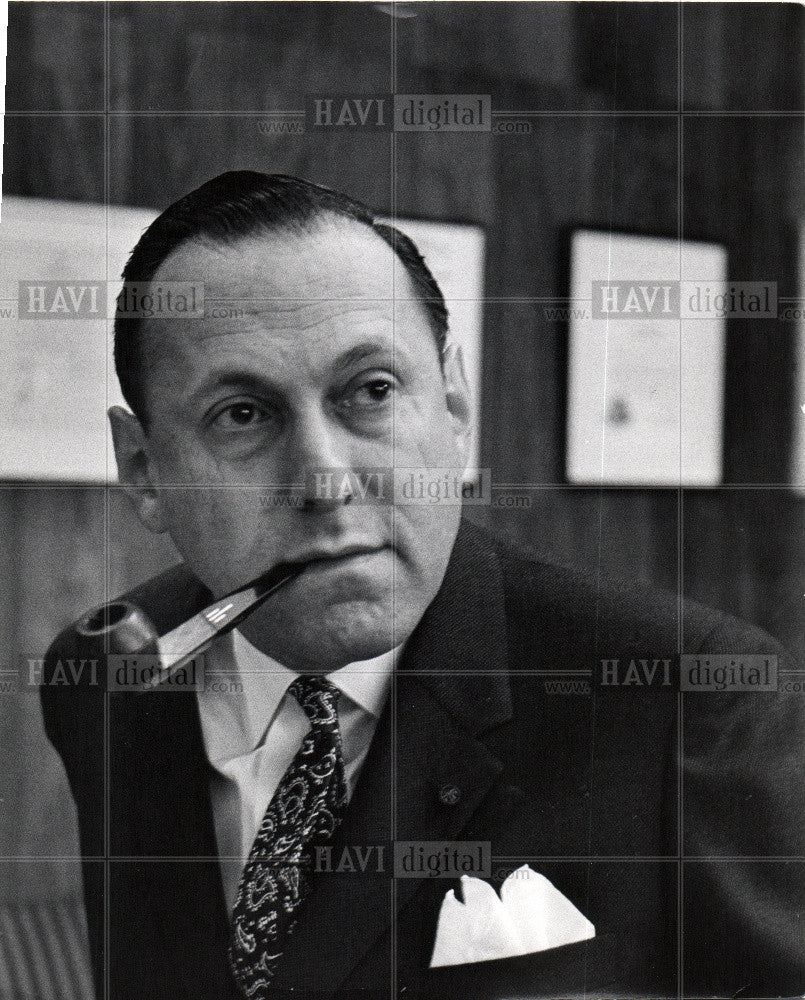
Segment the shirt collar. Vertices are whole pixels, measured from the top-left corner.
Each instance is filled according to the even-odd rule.
[[[228,759],[250,752],[258,746],[275,717],[288,687],[300,675],[256,648],[236,629],[214,642],[207,655],[207,690],[198,693],[202,725],[210,761]],[[352,663],[328,675],[328,679],[357,706],[378,719],[386,702],[395,664],[401,650],[401,646],[372,659]]]

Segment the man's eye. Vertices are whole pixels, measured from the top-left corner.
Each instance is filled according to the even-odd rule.
[[[393,383],[390,379],[378,378],[367,382],[357,387],[352,396],[353,401],[360,406],[376,406],[384,403],[388,400],[394,389]]]
[[[267,411],[255,403],[244,401],[228,405],[217,414],[213,421],[215,425],[222,429],[247,428],[260,423],[268,417]]]

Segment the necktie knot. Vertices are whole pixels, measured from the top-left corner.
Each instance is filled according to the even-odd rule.
[[[317,729],[330,728],[337,728],[338,724],[337,705],[340,692],[326,677],[319,675],[301,675],[289,686],[288,690],[296,699],[305,712],[312,726]]]

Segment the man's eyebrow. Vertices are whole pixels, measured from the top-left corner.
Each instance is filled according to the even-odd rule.
[[[381,354],[389,358],[395,353],[393,344],[370,341],[366,341],[356,345],[337,358],[333,364],[333,369],[337,371],[343,371],[351,368],[362,361]]]
[[[189,402],[194,403],[221,388],[230,388],[244,391],[265,392],[267,387],[265,381],[252,372],[235,369],[226,369],[210,372],[192,392],[189,397]]]

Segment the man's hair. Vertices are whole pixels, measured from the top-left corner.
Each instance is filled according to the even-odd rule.
[[[365,205],[331,189],[292,176],[245,171],[227,172],[213,178],[169,206],[147,228],[133,249],[122,275],[124,283],[147,284],[171,253],[186,242],[196,239],[225,247],[251,236],[282,232],[305,233],[313,231],[317,222],[329,215],[349,219],[367,226],[391,247],[404,266],[425,309],[441,359],[447,338],[448,314],[440,288],[412,240],[394,227],[377,222],[374,213]],[[122,315],[119,306],[114,323],[114,354],[116,370],[125,401],[144,423],[146,416],[142,347],[144,318]]]

